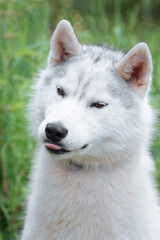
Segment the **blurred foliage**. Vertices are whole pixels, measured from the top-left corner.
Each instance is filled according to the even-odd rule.
[[[26,190],[25,186],[28,179],[28,175],[30,167],[30,163],[33,156],[34,143],[29,136],[26,124],[25,115],[25,111],[28,100],[28,92],[32,79],[37,71],[37,67],[40,67],[46,60],[46,55],[48,51],[49,43],[49,32],[50,12],[49,5],[42,1],[24,1],[17,0],[13,1],[0,1],[0,87],[0,169],[1,167],[0,176],[0,239],[5,239],[7,240],[15,238],[22,225],[21,217],[22,209],[22,204],[25,200]]]
[[[82,43],[104,44],[113,45],[117,48],[127,50],[137,43],[143,41],[147,42],[152,52],[154,65],[153,80],[151,95],[151,101],[153,107],[157,113],[157,127],[155,132],[155,136],[151,150],[154,157],[157,169],[156,174],[157,183],[160,190],[160,128],[158,128],[159,117],[158,112],[160,108],[160,57],[159,50],[160,28],[159,10],[160,4],[159,0],[123,0],[116,0],[112,1],[102,0],[81,0],[80,2],[75,0],[0,0],[0,100],[0,203],[0,240],[13,240],[18,236],[22,226],[23,206],[26,198],[28,177],[31,165],[31,161],[34,156],[35,143],[29,135],[25,118],[25,111],[31,84],[39,68],[45,66],[49,49],[49,43],[51,35],[58,21],[64,18],[68,19],[72,23],[79,38]]]

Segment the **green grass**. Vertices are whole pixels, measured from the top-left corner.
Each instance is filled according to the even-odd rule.
[[[0,159],[0,166],[1,170],[0,175],[0,239],[14,239],[16,236],[22,224],[21,216],[23,211],[23,202],[24,202],[27,189],[26,184],[28,180],[28,175],[31,163],[31,159],[33,158],[34,143],[29,136],[27,128],[27,124],[25,118],[25,111],[28,100],[28,92],[33,79],[36,75],[38,68],[44,64],[46,60],[46,55],[48,51],[49,37],[49,22],[50,13],[49,6],[47,6],[41,1],[15,1],[11,2],[1,1],[0,24],[0,81]]]
[[[160,109],[160,82],[159,78],[160,74],[160,56],[159,52],[160,26],[159,22],[155,21],[152,17],[148,18],[145,14],[140,19],[140,6],[135,4],[133,8],[127,10],[124,17],[122,13],[122,6],[121,1],[114,1],[112,16],[108,11],[106,15],[106,1],[101,1],[101,6],[98,1],[93,1],[94,5],[82,1],[83,4],[77,6],[76,1],[66,0],[68,1],[30,0],[26,1],[16,0],[10,1],[0,0],[0,102],[0,199],[0,240],[12,240],[16,238],[22,226],[22,220],[24,205],[27,193],[28,174],[29,174],[34,153],[35,144],[29,135],[25,118],[25,111],[28,100],[28,95],[33,78],[36,77],[39,68],[45,66],[49,49],[49,43],[52,31],[58,21],[63,18],[69,19],[72,23],[81,42],[99,44],[105,43],[124,50],[127,50],[137,43],[143,41],[147,42],[152,52],[154,65],[153,80],[151,95],[151,101],[154,109]],[[158,183],[158,187],[160,190],[160,129],[157,124],[156,138],[151,149],[157,167],[156,176]]]

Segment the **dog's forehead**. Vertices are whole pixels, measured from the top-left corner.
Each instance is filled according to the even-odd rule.
[[[56,65],[48,71],[46,84],[51,84],[53,78],[61,79],[66,81],[66,82],[70,81],[70,84],[76,81],[81,82],[82,79],[88,81],[88,78],[93,79],[93,75],[97,75],[106,71],[108,66],[113,64],[113,62],[117,62],[123,55],[124,54],[120,51],[116,51],[112,49],[110,49],[105,46],[85,46],[84,44],[83,49],[83,54],[73,57]]]
[[[95,98],[100,100],[106,97],[110,96],[113,98],[118,98],[122,104],[125,108],[130,108],[135,106],[136,104],[136,100],[134,91],[130,84],[129,84],[119,76],[119,75],[116,71],[113,66],[113,62],[109,60],[110,61],[99,61],[99,65],[98,62],[95,67],[94,64],[90,63],[86,64],[85,62],[68,71],[68,78],[66,74],[66,84],[70,86],[72,92],[73,90],[75,95],[80,99],[78,100],[82,100],[86,98]]]
[[[90,89],[90,93],[94,89],[101,92],[105,90],[105,85],[106,87],[107,81],[111,81],[111,73],[113,70],[112,62],[110,61],[107,62],[103,61],[100,62],[95,65],[92,60],[89,59],[88,61],[82,61],[81,63],[73,64],[68,70],[66,74],[62,80],[59,80],[62,82],[63,86],[65,86],[75,95],[79,96],[80,99],[82,99]]]

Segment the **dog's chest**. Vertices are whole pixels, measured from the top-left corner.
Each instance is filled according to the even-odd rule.
[[[129,216],[135,215],[139,215],[136,208],[135,203],[138,196],[134,181],[132,187],[128,184],[125,178],[121,173],[117,174],[113,173],[114,177],[114,182],[112,179],[105,171],[97,172],[91,170],[85,171],[83,169],[76,171],[63,171],[57,168],[56,170],[47,172],[50,173],[44,178],[41,186],[43,190],[39,200],[42,207],[39,213],[39,219],[43,219],[47,228],[47,234],[52,235],[53,239],[57,239],[60,235],[62,240],[64,236],[74,236],[73,239],[103,239],[102,236],[107,235],[115,239],[117,233],[124,230],[124,225],[128,226],[128,231],[134,232],[134,225],[135,219],[133,219]],[[72,239],[71,237],[67,238],[63,239]],[[129,223],[128,219],[131,219]]]

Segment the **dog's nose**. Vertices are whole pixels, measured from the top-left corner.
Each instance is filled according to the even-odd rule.
[[[60,141],[67,135],[68,131],[65,127],[63,127],[61,123],[48,123],[46,126],[45,130],[46,134],[46,137],[53,142],[58,142]]]

